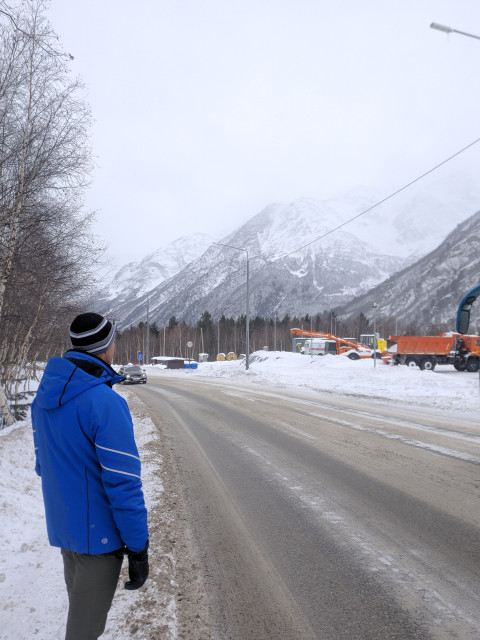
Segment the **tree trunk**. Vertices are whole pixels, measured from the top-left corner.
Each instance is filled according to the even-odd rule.
[[[4,390],[2,386],[0,386],[0,413],[1,423],[0,427],[2,428],[7,426],[11,426],[14,422],[14,416],[10,410]]]

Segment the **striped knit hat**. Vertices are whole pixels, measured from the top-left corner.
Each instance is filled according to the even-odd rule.
[[[72,323],[70,327],[70,336],[73,347],[78,350],[93,354],[103,353],[109,348],[113,341],[116,329],[115,324],[97,313],[89,312],[77,316]]]

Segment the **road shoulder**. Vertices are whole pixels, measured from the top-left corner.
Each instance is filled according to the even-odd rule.
[[[135,423],[150,423],[150,433],[144,438],[140,439],[136,436],[143,467],[142,472],[146,500],[149,504],[150,555],[151,571],[149,581],[144,597],[131,604],[129,616],[133,616],[129,632],[139,638],[176,638],[192,640],[208,640],[213,639],[206,595],[192,541],[189,518],[184,501],[182,483],[179,473],[179,461],[162,417],[149,412],[148,407],[135,393],[122,389],[128,401]],[[121,607],[120,597],[116,603]]]

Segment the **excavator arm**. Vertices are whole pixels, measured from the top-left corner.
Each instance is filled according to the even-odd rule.
[[[341,338],[335,335],[328,333],[308,331],[297,328],[291,328],[290,333],[295,336],[310,338],[318,338],[335,341],[337,344],[337,353],[340,353],[347,348],[353,349],[357,351],[360,351],[368,357],[369,357],[373,354],[374,350],[367,346],[366,346],[359,342],[344,338]]]

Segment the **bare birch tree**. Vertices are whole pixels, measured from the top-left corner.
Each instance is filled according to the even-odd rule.
[[[44,16],[45,4],[42,0],[27,0],[16,10],[0,1],[0,426],[11,423],[15,417],[12,407],[18,378],[40,343],[45,347],[47,338],[53,335],[63,314],[72,309],[90,281],[89,275],[98,257],[98,251],[89,235],[91,217],[82,213],[82,196],[88,181],[92,161],[88,137],[91,118],[89,109],[83,97],[83,86],[79,81],[70,79],[67,65],[69,56],[57,50],[57,37]]]

